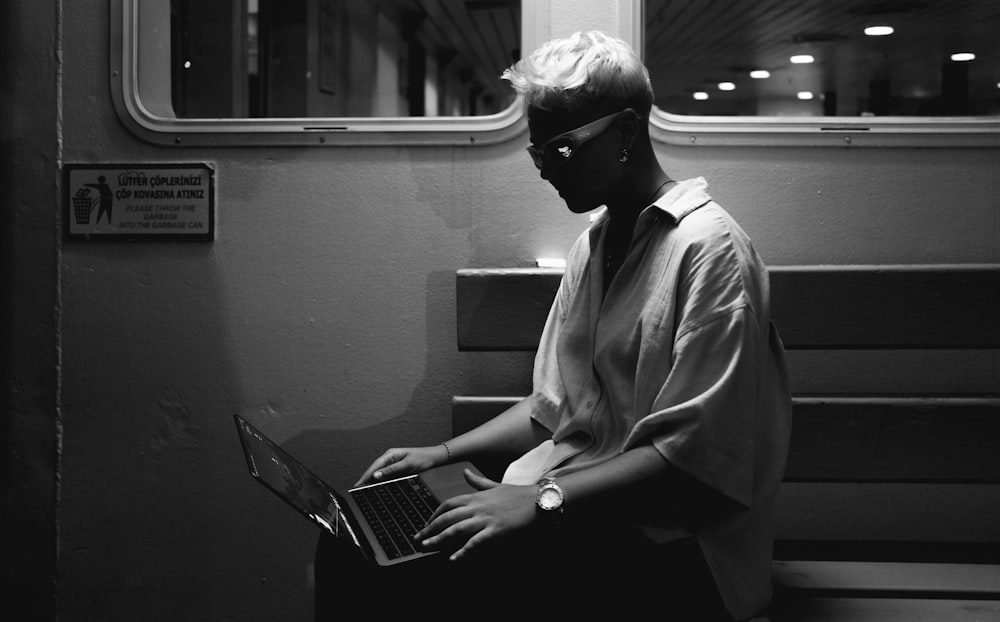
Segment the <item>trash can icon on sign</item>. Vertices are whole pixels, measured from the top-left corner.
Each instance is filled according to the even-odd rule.
[[[89,188],[85,187],[81,187],[76,193],[72,199],[75,220],[78,225],[85,225],[89,224],[91,213],[99,201],[99,198],[91,196]]]

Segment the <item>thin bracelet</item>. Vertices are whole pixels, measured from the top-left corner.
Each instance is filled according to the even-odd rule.
[[[443,445],[446,450],[447,456],[447,461],[450,463],[452,459],[452,455],[451,454],[450,449],[446,442],[442,442],[441,445]]]

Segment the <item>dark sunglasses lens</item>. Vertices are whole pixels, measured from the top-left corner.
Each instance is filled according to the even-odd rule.
[[[561,166],[573,155],[574,145],[572,138],[568,137],[558,137],[540,148],[532,147],[527,147],[527,150],[537,168],[542,169],[545,165],[550,169],[554,169]]]
[[[573,155],[574,147],[572,139],[568,137],[561,137],[549,143],[545,146],[545,159],[555,164],[561,163],[568,159]]]

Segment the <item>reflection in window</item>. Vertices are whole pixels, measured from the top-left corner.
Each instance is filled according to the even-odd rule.
[[[685,115],[766,116],[796,117],[823,116],[1000,116],[1000,2],[992,0],[729,0],[722,2],[693,2],[689,0],[645,0],[645,56],[657,96],[656,105],[664,112]]]
[[[472,116],[498,113],[513,104],[513,93],[498,77],[520,54],[521,27],[520,0],[235,0],[227,2],[198,0],[171,0],[171,103],[178,118],[403,117]]]

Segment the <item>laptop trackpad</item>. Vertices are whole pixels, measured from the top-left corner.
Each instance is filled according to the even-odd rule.
[[[477,474],[482,475],[478,469],[470,462],[465,461],[433,468],[420,474],[420,476],[435,495],[441,501],[455,496],[472,493],[476,490],[467,482],[463,474],[464,469],[469,469]]]

